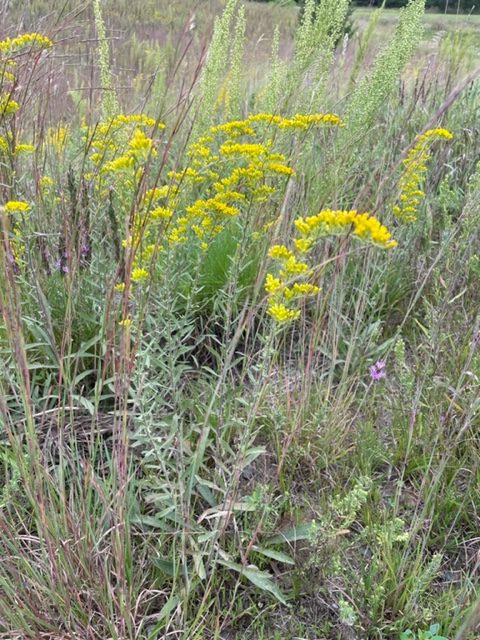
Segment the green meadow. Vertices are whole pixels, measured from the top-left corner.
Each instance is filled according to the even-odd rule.
[[[347,0],[307,0],[301,12],[295,3],[230,0],[76,0],[16,2],[0,2],[0,639],[8,640],[479,640],[480,620],[480,15],[425,13],[425,0],[410,0],[403,9],[352,8]]]

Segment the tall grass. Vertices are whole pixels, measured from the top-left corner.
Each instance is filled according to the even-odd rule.
[[[478,635],[478,507],[480,503],[478,421],[480,318],[475,284],[480,273],[478,218],[480,197],[478,73],[467,63],[461,39],[416,62],[424,4],[413,0],[400,16],[393,37],[378,50],[375,13],[369,30],[350,39],[341,33],[349,3],[307,3],[301,22],[292,7],[273,8],[285,22],[269,29],[268,53],[254,64],[251,17],[263,28],[267,9],[230,0],[222,7],[187,6],[183,24],[146,52],[138,41],[121,51],[109,6],[65,7],[42,20],[43,34],[0,43],[0,166],[2,182],[0,261],[0,637],[117,639],[204,638],[440,638],[472,640]],[[119,61],[137,61],[152,56],[131,92],[124,90]],[[119,21],[144,18],[119,2]],[[87,59],[75,82],[66,64]],[[8,8],[10,39],[17,12]],[[293,32],[293,48],[286,47],[285,30]],[[207,24],[213,35],[206,47]]]

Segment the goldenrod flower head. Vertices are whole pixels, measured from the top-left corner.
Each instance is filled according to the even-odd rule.
[[[220,146],[220,154],[225,155],[236,155],[247,156],[251,158],[256,158],[263,155],[267,154],[267,149],[266,145],[262,144],[252,143],[226,143]]]
[[[265,291],[270,294],[274,294],[280,292],[284,287],[280,279],[275,277],[269,272],[266,276],[265,287]]]
[[[95,164],[99,164],[103,161],[104,157],[104,154],[98,152],[94,152],[90,157],[90,160]]]
[[[34,152],[36,150],[35,149],[34,145],[28,144],[17,144],[15,148],[15,154],[30,153]]]
[[[291,290],[294,296],[313,296],[318,294],[322,290],[318,286],[308,283],[301,283],[295,282]]]
[[[41,189],[45,189],[45,190],[51,187],[54,183],[53,179],[49,176],[45,175],[40,178],[39,183]]]
[[[136,152],[141,152],[148,153],[151,149],[153,145],[153,141],[151,138],[147,137],[143,130],[137,128],[134,133],[132,138],[128,144],[131,149]]]
[[[259,123],[272,124],[282,129],[306,129],[312,126],[326,124],[339,126],[343,126],[343,122],[339,116],[335,114],[323,114],[319,113],[313,114],[297,114],[291,118],[286,118],[278,115],[263,113],[251,115],[246,121],[248,123]]]
[[[259,114],[254,114],[248,117],[246,121],[248,123],[253,123],[257,122],[269,124],[273,124],[278,125],[285,120],[285,119],[278,115],[271,114],[265,113],[257,113]]]
[[[271,162],[267,165],[267,169],[275,173],[291,176],[295,175],[295,170],[287,165],[276,162]]]
[[[146,191],[142,200],[142,206],[148,206],[159,201],[160,200],[167,197],[170,194],[174,194],[176,188],[165,185],[164,186],[151,189]]]
[[[267,310],[268,314],[272,317],[279,323],[287,323],[297,319],[300,317],[300,310],[296,310],[290,309],[282,303],[277,303],[275,302],[268,305]]]
[[[283,270],[281,272],[281,276],[289,278],[288,277],[297,275],[305,273],[309,270],[309,265],[303,262],[299,262],[296,257],[292,255],[288,260],[286,260],[283,266]]]
[[[453,134],[449,130],[442,128],[436,128],[428,130],[424,133],[417,137],[417,140],[426,140],[433,137],[439,138],[443,138],[449,140],[454,138]]]
[[[266,275],[265,289],[269,297],[268,306],[268,313],[279,322],[286,322],[299,317],[300,310],[291,308],[293,304],[298,304],[298,299],[315,296],[321,291],[317,285],[304,280],[312,275],[313,271],[309,264],[305,261],[306,256],[317,240],[322,236],[351,233],[355,236],[384,248],[392,248],[397,244],[391,237],[387,229],[375,218],[366,213],[359,213],[355,210],[334,210],[326,209],[313,216],[297,218],[294,223],[296,229],[300,237],[293,240],[294,250],[290,250],[284,245],[275,245],[270,248],[268,254],[271,258],[280,261],[281,265],[278,277],[270,273]]]
[[[425,176],[431,155],[429,151],[431,140],[436,138],[449,140],[453,138],[453,134],[446,129],[437,128],[428,130],[424,133],[417,136],[415,145],[409,151],[406,157],[403,161],[404,168],[404,172],[399,181],[399,187],[400,191],[399,200],[399,204],[393,207],[393,212],[396,217],[404,222],[413,222],[416,220],[418,211],[421,201],[425,194],[420,188]]]
[[[9,147],[8,141],[6,137],[2,136],[0,136],[0,151],[4,153],[8,153]]]
[[[32,208],[29,204],[23,201],[8,201],[4,206],[5,212],[10,213],[27,213]]]
[[[102,167],[102,172],[107,173],[112,172],[116,172],[130,170],[134,167],[135,162],[134,158],[129,155],[125,155],[120,157],[115,160],[108,162]]]
[[[8,82],[12,82],[11,83],[15,82],[16,78],[15,74],[12,73],[4,70],[5,71],[0,71],[1,83],[2,85]]]
[[[173,212],[171,209],[164,207],[157,207],[150,211],[150,215],[152,219],[156,220],[157,219],[167,219],[167,220],[173,217]]]
[[[376,218],[366,213],[359,213],[355,210],[334,210],[326,209],[315,215],[304,218],[298,218],[294,223],[296,228],[305,239],[312,240],[325,235],[353,232],[354,235],[362,239],[386,248],[393,248],[397,243],[392,239],[388,229],[381,224]]]
[[[275,245],[270,248],[268,252],[268,256],[273,259],[279,260],[286,261],[294,257],[293,253],[284,245]]]
[[[131,280],[134,282],[139,282],[144,281],[149,278],[149,273],[146,269],[138,267],[132,270],[131,276]]]
[[[11,100],[8,95],[0,96],[0,116],[6,117],[15,114],[19,110],[20,106],[15,100]]]
[[[307,129],[313,125],[327,124],[339,126],[343,124],[342,120],[335,114],[296,114],[293,118],[287,119],[283,119],[279,124],[280,128],[290,128]]]
[[[123,114],[119,114],[109,122],[104,124],[109,127],[115,128],[121,125],[125,125],[132,124],[140,125],[148,128],[152,128],[156,126],[161,129],[165,128],[165,124],[161,123],[157,123],[155,119],[148,116],[144,114],[133,114],[127,115]]]
[[[248,135],[253,136],[256,134],[253,128],[248,125],[248,120],[240,120],[238,121],[232,121],[211,127],[210,132],[215,135],[219,133],[224,133],[230,136]]]
[[[53,46],[53,42],[47,37],[37,33],[21,34],[13,39],[9,38],[3,41],[0,41],[0,53],[4,55],[10,55],[29,45],[36,45],[44,50]]]
[[[304,238],[298,238],[293,241],[295,247],[299,253],[306,253],[309,251],[313,244],[313,240],[312,239]]]

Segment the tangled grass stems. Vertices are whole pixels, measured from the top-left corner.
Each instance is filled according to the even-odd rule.
[[[409,629],[419,637],[428,626],[447,636],[475,637],[476,537],[478,490],[478,317],[474,283],[478,277],[478,176],[467,159],[475,148],[474,111],[461,93],[440,113],[449,82],[433,77],[427,102],[406,75],[400,96],[394,90],[414,46],[422,3],[410,3],[392,42],[377,59],[369,79],[378,91],[365,102],[366,80],[359,79],[351,99],[326,71],[335,55],[352,76],[363,72],[347,40],[336,53],[334,43],[346,4],[307,6],[307,21],[300,24],[293,59],[280,64],[281,30],[277,30],[269,95],[247,93],[243,43],[249,34],[247,6],[234,27],[235,2],[219,21],[202,81],[197,85],[202,59],[189,72],[194,80],[175,91],[173,79],[188,58],[178,48],[162,85],[170,94],[140,110],[123,112],[117,104],[131,101],[117,86],[108,54],[106,20],[95,3],[102,93],[81,125],[38,107],[30,97],[53,51],[40,36],[8,39],[2,54],[9,61],[13,45],[22,46],[21,64],[4,69],[0,148],[2,181],[0,267],[0,480],[0,633],[9,637],[161,638],[220,637],[345,637],[349,635],[394,640]],[[408,228],[392,217],[393,183],[407,142],[415,139],[396,190],[412,199],[422,177],[421,216]],[[431,153],[429,181],[416,159]],[[429,147],[430,136],[449,137],[450,144]],[[425,128],[426,112],[440,115]],[[195,26],[187,41],[195,48]],[[199,118],[201,104],[212,107]]]

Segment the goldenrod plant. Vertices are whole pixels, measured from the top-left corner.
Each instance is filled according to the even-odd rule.
[[[479,85],[474,66],[478,45],[476,16],[424,14],[422,0],[411,0],[401,11],[353,6],[354,32],[342,33],[350,2],[306,0],[302,19],[296,3],[95,0],[85,5],[34,0],[0,8],[0,263],[0,639],[176,640],[301,638],[394,640],[417,637],[475,640],[478,636],[478,567],[480,319],[477,286],[480,273]]]

